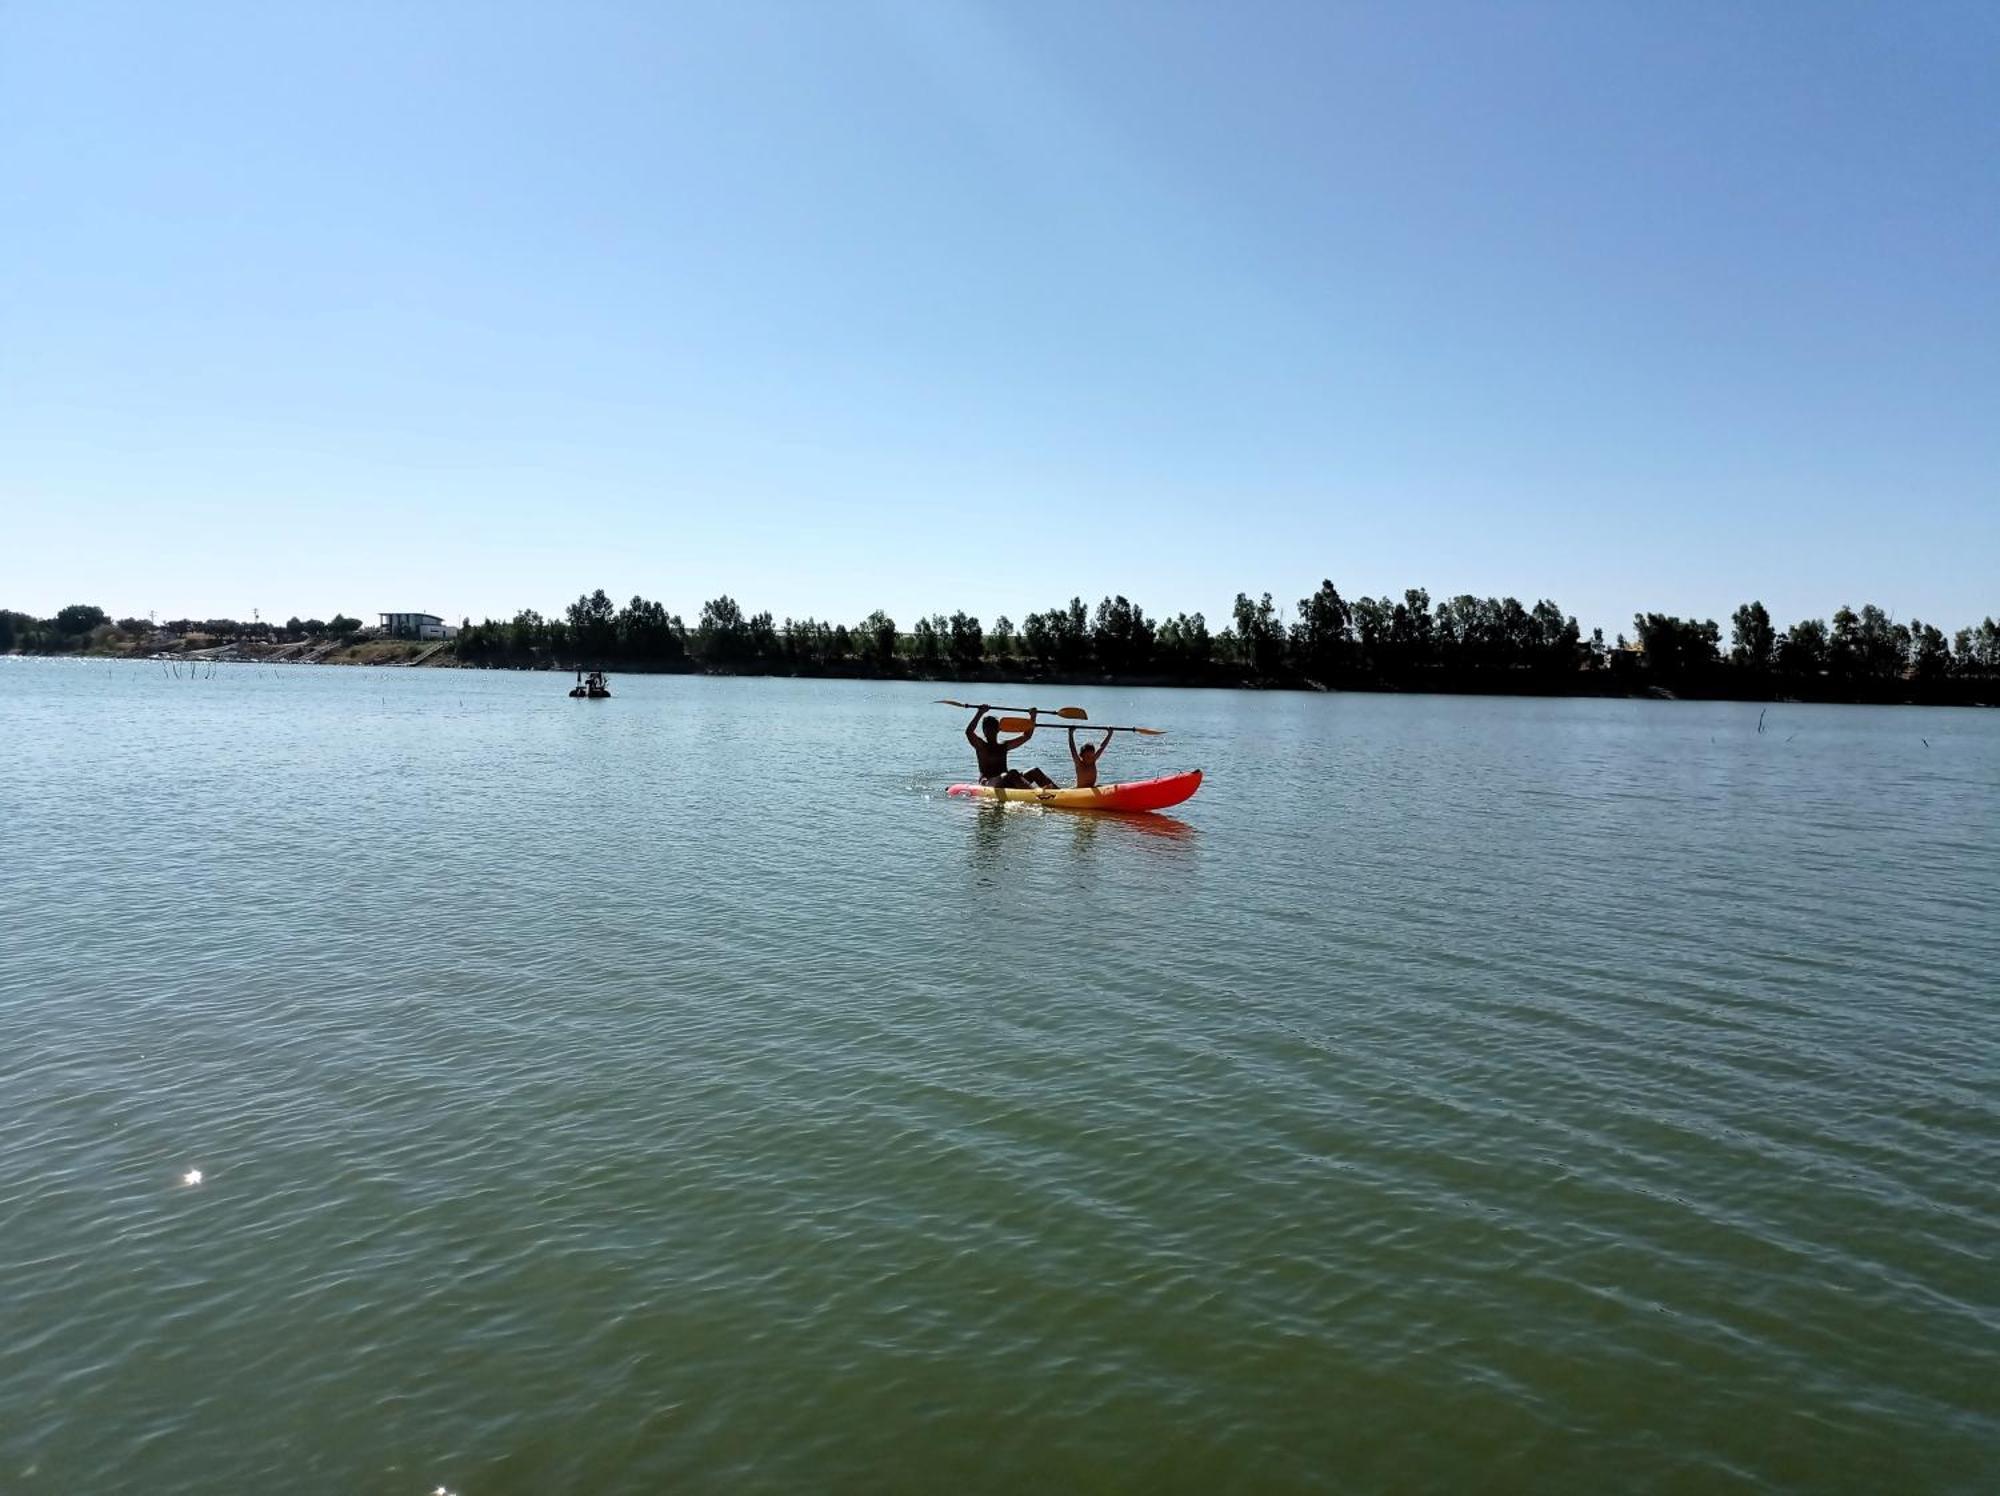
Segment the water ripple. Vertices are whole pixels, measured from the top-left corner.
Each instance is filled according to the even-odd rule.
[[[1095,715],[1162,719],[1175,732],[1126,756],[1133,775],[1200,762],[1210,779],[1182,817],[1154,824],[965,805],[940,794],[964,769],[931,687],[644,679],[587,715],[534,675],[226,668],[195,684],[124,665],[2,660],[0,1016],[0,1490],[432,1492],[744,1490],[1986,1490],[2000,1473],[1999,1174],[2000,724],[1985,714],[1787,707],[1789,746],[1738,706],[1078,691]]]

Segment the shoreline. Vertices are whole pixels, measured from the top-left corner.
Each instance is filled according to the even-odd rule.
[[[690,675],[743,678],[861,680],[1005,685],[1407,695],[1495,696],[1579,699],[1741,702],[1745,703],[1990,708],[2000,705],[2000,680],[1961,677],[1925,683],[1901,680],[1764,677],[1675,681],[1672,685],[1634,679],[1626,672],[1606,669],[1552,672],[1529,669],[1478,672],[1433,667],[1396,679],[1359,673],[1329,682],[1300,678],[1263,678],[1218,667],[1199,679],[1156,673],[1009,670],[987,663],[976,669],[927,669],[905,660],[893,671],[856,661],[806,668],[781,668],[760,662],[712,666],[685,659],[677,662],[605,661],[607,675]],[[252,641],[168,651],[151,648],[5,651],[0,657],[124,661],[167,666],[217,664],[360,666],[433,670],[486,670],[569,675],[576,667],[552,661],[513,663],[458,660],[452,643],[368,639],[352,645],[265,645]]]

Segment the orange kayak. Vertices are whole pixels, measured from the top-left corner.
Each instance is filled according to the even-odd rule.
[[[1154,811],[1180,804],[1195,794],[1202,781],[1202,771],[1197,770],[1141,781],[1107,784],[1085,789],[998,788],[979,784],[957,784],[947,787],[948,795],[992,799],[1004,802],[1025,802],[1066,809],[1109,811]]]

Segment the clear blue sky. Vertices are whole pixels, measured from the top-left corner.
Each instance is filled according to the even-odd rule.
[[[659,598],[689,617],[718,590],[780,614],[1024,613],[1079,593],[1223,615],[1239,588],[1291,601],[1330,575],[1347,595],[1397,589],[1545,596],[1614,631],[1639,607],[1719,617],[1756,595],[1783,621],[1866,600],[1954,628],[2000,608],[2000,7],[1970,5],[991,3],[142,3],[0,0],[0,604],[44,613],[76,599],[161,616],[549,610],[588,587]]]

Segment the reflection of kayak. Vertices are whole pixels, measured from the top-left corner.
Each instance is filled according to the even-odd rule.
[[[1059,808],[1108,811],[1143,811],[1163,809],[1186,801],[1199,789],[1203,771],[1197,770],[1141,781],[1107,784],[1088,789],[997,788],[978,784],[957,784],[948,787],[947,794],[1038,804]]]

